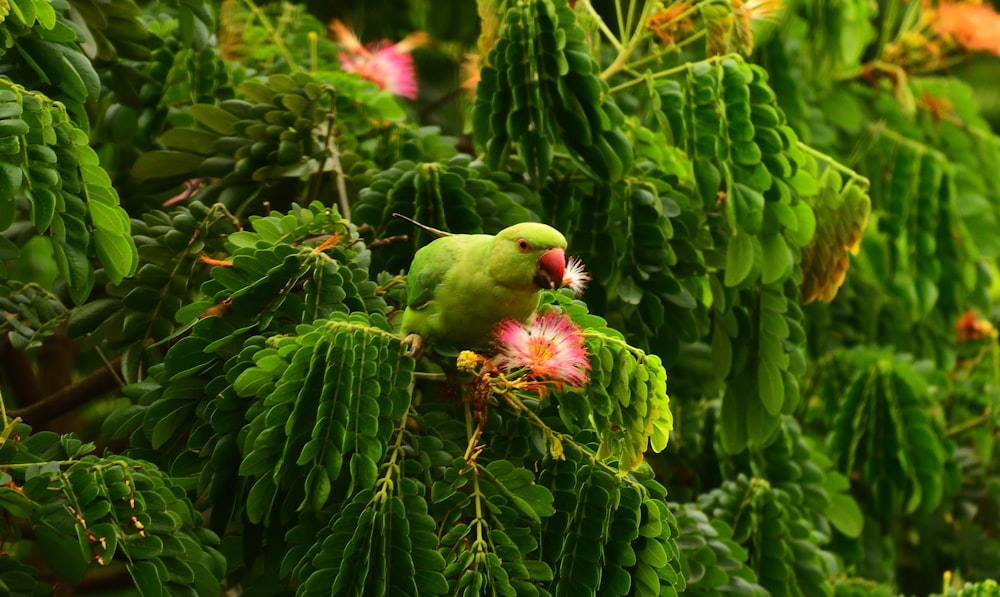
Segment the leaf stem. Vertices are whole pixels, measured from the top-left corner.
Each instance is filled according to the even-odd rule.
[[[995,387],[1000,387],[1000,345],[995,338],[991,344],[992,367],[993,377],[993,382]]]
[[[679,53],[680,49],[698,40],[707,35],[706,30],[700,30],[681,41],[657,51],[655,51],[643,57],[624,65],[619,69],[613,70],[614,63],[601,73],[600,77],[606,79],[621,69],[633,71],[644,65],[661,59],[671,54]]]
[[[828,166],[854,180],[858,181],[866,191],[870,186],[870,182],[868,178],[861,175],[850,168],[842,164],[832,157],[809,146],[801,141],[797,141],[797,146],[800,150],[823,162]]]
[[[259,20],[261,24],[267,31],[271,39],[271,43],[277,48],[288,64],[289,69],[294,73],[300,70],[294,58],[287,47],[281,39],[279,30],[275,28],[265,13],[251,0],[244,0],[244,4],[254,15]]]
[[[633,79],[612,87],[609,90],[610,94],[630,88],[643,82],[649,79],[657,79],[666,77],[686,71],[691,67],[693,63],[686,63],[681,65],[653,73],[653,74]],[[731,53],[706,58],[703,62],[712,63],[717,63],[727,58],[736,58],[739,54]]]
[[[6,410],[5,403],[3,399],[2,392],[0,392],[0,416],[2,416],[3,428],[0,432],[0,446],[3,446],[13,431],[16,425],[21,422],[20,418],[16,417],[9,421]],[[5,468],[10,465],[4,465]]]
[[[325,142],[330,154],[331,167],[334,172],[338,196],[338,203],[340,210],[340,216],[345,220],[350,221],[351,215],[350,203],[347,195],[346,180],[335,135],[336,121],[336,90],[330,86],[324,86],[324,92],[330,96],[330,108],[328,112],[326,138]],[[321,164],[319,173],[323,172],[325,165]],[[315,187],[318,192],[319,185]]]
[[[582,3],[587,12],[594,20],[600,30],[607,38],[612,45],[620,52],[623,47],[622,43],[614,34],[603,20],[599,13],[594,8],[589,0],[583,0]]]
[[[383,464],[386,470],[385,475],[378,482],[379,487],[373,499],[378,504],[384,503],[388,498],[394,486],[392,479],[394,475],[399,476],[400,468],[396,463],[399,456],[402,452],[403,439],[409,416],[409,409],[402,416],[396,430],[396,436],[394,444],[391,449],[391,455],[388,462]]]
[[[625,0],[615,0],[615,8],[618,27],[619,34],[621,35],[623,40],[625,40],[627,35],[626,31],[627,25],[622,9],[622,2]],[[634,0],[630,0],[629,5],[629,10],[631,11],[634,4]]]
[[[644,5],[634,32],[629,31],[634,14],[635,0],[630,5],[625,27],[622,32],[623,38],[628,41],[623,46],[618,48],[619,52],[615,59],[598,77],[605,79],[618,72],[629,67],[628,60],[638,47],[641,42],[650,37],[649,34],[639,31],[639,25],[645,21],[647,12],[654,3],[646,2]]]
[[[640,349],[632,346],[622,339],[590,329],[582,329],[582,335],[586,338],[594,338],[620,347],[631,352],[638,357],[641,363],[646,364],[647,353]]]
[[[643,20],[643,16],[651,5],[656,4],[648,0],[643,1],[643,8],[640,14],[640,18],[635,27],[636,31],[631,31],[632,27],[632,22],[634,17],[635,7],[639,0],[630,0],[627,14],[622,32],[623,40],[629,42],[629,46],[637,36],[639,27]],[[620,2],[618,3],[620,8]]]
[[[641,495],[646,495],[646,488],[629,475],[599,459],[595,453],[587,447],[577,442],[571,435],[554,430],[542,421],[535,412],[522,403],[516,392],[511,392],[503,396],[516,411],[525,413],[530,423],[545,434],[558,441],[569,445],[577,449],[593,464],[605,470],[625,482],[630,486],[639,491]]]
[[[483,529],[487,526],[481,501],[485,497],[480,488],[478,467],[476,461],[479,451],[478,444],[483,430],[478,423],[474,428],[472,410],[468,393],[466,399],[463,400],[468,444],[464,458],[469,466],[465,469],[471,471],[471,477],[473,488],[473,495],[475,506],[475,519],[473,523],[476,528],[476,538],[471,547],[477,552],[475,560],[477,566],[481,558],[480,554],[485,554],[488,544],[484,536]]]
[[[355,331],[361,331],[393,339],[399,341],[400,337],[393,333],[371,325],[363,325],[341,320],[329,320],[322,325],[331,328],[344,328]]]
[[[959,435],[965,432],[990,422],[992,419],[992,414],[989,408],[986,408],[982,414],[950,428],[946,432],[944,436],[950,438]]]

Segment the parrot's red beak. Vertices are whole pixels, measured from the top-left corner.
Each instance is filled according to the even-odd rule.
[[[556,289],[561,286],[564,278],[566,261],[564,251],[558,248],[554,248],[545,252],[539,259],[536,274],[534,278],[535,284],[541,288]]]

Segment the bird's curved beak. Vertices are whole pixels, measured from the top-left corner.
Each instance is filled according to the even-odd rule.
[[[554,248],[545,252],[538,260],[536,274],[533,280],[538,287],[548,289],[556,289],[561,286],[564,278],[566,261],[564,251],[559,248]]]

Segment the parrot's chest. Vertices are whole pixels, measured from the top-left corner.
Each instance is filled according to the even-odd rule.
[[[480,344],[488,343],[492,332],[498,322],[508,319],[522,321],[528,318],[536,309],[539,297],[537,288],[518,289],[503,286],[490,281],[478,284],[455,284],[442,299],[448,306],[440,312],[442,328],[447,330],[447,336],[453,341]]]

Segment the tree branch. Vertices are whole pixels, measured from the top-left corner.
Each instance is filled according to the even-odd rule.
[[[27,423],[34,426],[46,423],[65,413],[81,406],[92,399],[120,386],[114,370],[120,366],[120,359],[111,362],[110,367],[102,367],[89,375],[33,404],[19,409],[8,411],[8,416],[12,418],[19,417]]]
[[[42,397],[42,392],[31,361],[24,352],[13,348],[5,335],[0,342],[0,366],[10,386],[12,396],[16,396],[19,404],[30,405],[38,402]]]

